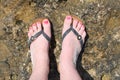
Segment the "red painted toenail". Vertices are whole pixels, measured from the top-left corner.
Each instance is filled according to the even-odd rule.
[[[32,26],[36,26],[35,22],[33,25],[32,23]]]
[[[48,21],[44,21],[45,24],[48,24]]]
[[[72,18],[69,16],[67,16],[68,21],[70,19]]]
[[[33,29],[31,28],[33,27],[29,27],[29,30]]]

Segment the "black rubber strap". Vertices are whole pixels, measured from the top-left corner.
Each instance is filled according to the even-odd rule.
[[[62,37],[62,42],[67,35],[69,33],[72,31],[77,37],[80,42],[80,43],[82,47],[83,43],[82,36],[80,35],[79,34],[72,26],[67,30],[66,30]]]
[[[31,36],[31,37],[28,41],[29,49],[31,44],[37,37],[39,37],[42,33],[44,37],[47,41],[48,40],[49,43],[51,39],[42,29],[41,31],[40,31],[33,36]]]
[[[83,42],[81,34],[80,36],[79,33],[73,28],[72,27],[72,31],[77,37],[77,38],[80,42],[81,46],[83,46]],[[80,38],[79,39],[79,37],[80,37]]]
[[[63,41],[67,34],[71,31],[72,31],[72,27],[71,27],[67,30],[66,30],[62,37],[62,41]]]
[[[49,43],[51,40],[51,38],[44,32],[42,33],[45,39],[48,40]]]

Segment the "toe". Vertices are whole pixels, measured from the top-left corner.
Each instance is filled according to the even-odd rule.
[[[34,35],[38,32],[37,30],[37,26],[35,22],[32,26],[34,34],[33,32],[33,36]]]
[[[69,15],[68,17],[67,15],[64,21],[64,24],[63,33],[70,28],[72,21],[72,17]]]
[[[80,35],[81,34],[85,31],[85,26],[83,25],[81,25],[81,27],[79,31]]]
[[[39,22],[36,23],[38,31],[41,31],[42,30],[41,23]]]
[[[78,20],[77,19],[73,19],[73,28],[76,29],[77,29],[78,24]]]
[[[79,31],[79,34],[82,35],[82,33],[83,33],[85,29],[84,25],[81,25],[81,27]]]
[[[86,36],[86,32],[84,31],[82,34],[82,39],[84,40]]]
[[[32,35],[33,33],[33,28],[31,27],[29,27],[28,35],[29,39]]]
[[[50,23],[48,19],[44,19],[42,22],[43,26],[43,29],[46,34],[50,37],[51,37],[51,27]]]
[[[83,23],[79,21],[78,25],[77,26],[77,27],[78,32],[81,28],[82,24]]]
[[[81,25],[81,31],[84,31],[85,30],[85,26],[83,25]]]

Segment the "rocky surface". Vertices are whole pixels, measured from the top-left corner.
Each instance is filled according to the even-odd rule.
[[[52,42],[52,51],[56,57],[56,61],[59,62],[59,56],[61,48],[61,32],[63,23],[65,16],[69,14],[77,16],[84,22],[88,36],[86,41],[82,59],[82,64],[85,70],[87,70],[92,77],[96,80],[120,80],[120,0],[0,0],[0,56],[0,80],[27,80],[29,77],[31,73],[31,64],[28,45],[27,44],[27,34],[29,25],[37,18],[42,17],[46,17],[50,19],[53,25],[54,35],[56,40]],[[59,79],[56,74],[57,73],[54,68],[55,64],[51,62],[51,75],[50,80],[59,80]]]

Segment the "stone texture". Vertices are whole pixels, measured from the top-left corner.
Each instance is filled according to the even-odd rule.
[[[10,78],[10,70],[9,65],[5,62],[0,61],[0,80],[9,80]]]
[[[105,74],[104,76],[103,74],[102,80],[111,80],[110,77],[110,75],[109,74]]]
[[[86,30],[88,35],[85,46],[83,54],[82,61],[83,66],[95,80],[119,80],[120,78],[120,25],[120,0],[67,0],[1,0],[0,3],[0,55],[1,53],[0,60],[0,71],[0,77],[1,75],[0,80],[28,80],[29,77],[31,73],[31,65],[30,56],[27,43],[27,36],[28,28],[35,19],[41,17],[46,17],[50,19],[52,23],[54,31],[53,35],[54,35],[55,40],[52,41],[52,50],[55,55],[57,62],[59,62],[59,58],[61,47],[61,35],[63,23],[65,16],[69,14],[77,16],[82,20],[86,27]],[[51,61],[51,67],[52,67],[50,71],[54,74],[50,77],[50,80],[60,80],[55,75],[57,76],[55,71],[54,68],[55,64],[54,59],[52,63]],[[53,56],[51,54],[52,58],[53,60]]]
[[[10,56],[11,58],[11,52],[10,52],[8,47],[4,44],[4,42],[0,40],[0,53],[1,57],[0,55],[0,61],[4,61],[8,59]]]

